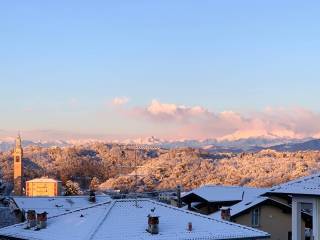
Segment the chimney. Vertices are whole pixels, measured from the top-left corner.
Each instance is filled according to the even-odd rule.
[[[155,208],[153,208],[152,210],[151,208],[151,212],[148,216],[148,227],[147,231],[152,234],[158,234],[159,232],[159,216],[157,216],[154,214]]]
[[[177,207],[180,208],[182,207],[181,194],[181,187],[179,184],[177,187]]]
[[[42,212],[44,213],[38,213],[37,216],[37,228],[38,230],[43,229],[47,227],[47,212]]]
[[[92,189],[89,194],[89,202],[94,203],[96,202],[96,196],[94,191]]]
[[[193,227],[192,224],[192,222],[189,222],[188,225],[188,231],[190,231],[191,232]]]
[[[220,208],[221,214],[221,219],[226,221],[230,221],[231,215],[230,208],[228,207],[222,207]]]
[[[35,210],[28,210],[27,213],[27,229],[32,228],[36,226],[36,214]]]

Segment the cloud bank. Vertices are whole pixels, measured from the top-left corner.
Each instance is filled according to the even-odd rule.
[[[216,138],[222,140],[232,140],[244,138],[257,137],[282,138],[295,138],[320,137],[320,114],[303,108],[294,108],[290,109],[280,108],[268,108],[258,112],[253,112],[245,114],[232,111],[214,112],[200,106],[191,106],[179,105],[171,103],[163,103],[157,100],[152,100],[148,106],[131,109],[134,117],[146,120],[150,123],[154,123],[158,127],[163,128],[163,134],[171,138],[186,138],[197,139]],[[170,133],[165,131],[170,126]]]

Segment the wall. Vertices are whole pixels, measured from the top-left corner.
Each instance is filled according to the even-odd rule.
[[[31,197],[40,196],[57,196],[61,194],[61,183],[59,182],[27,182],[27,187],[26,185],[27,193],[26,195]]]
[[[288,240],[288,232],[291,232],[291,213],[284,213],[283,210],[277,207],[269,205],[264,205],[260,207],[260,226],[257,228],[271,234],[271,240]],[[251,222],[251,212],[238,216],[234,221],[234,222],[251,227],[252,227]],[[304,227],[305,223],[302,219],[302,234],[304,234]],[[302,239],[304,239],[302,235]]]

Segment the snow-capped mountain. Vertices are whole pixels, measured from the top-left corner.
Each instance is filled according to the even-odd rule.
[[[55,141],[39,141],[24,140],[23,139],[22,144],[24,147],[32,146],[49,147],[55,147],[53,146],[62,147],[70,145],[72,145],[66,141],[59,140]],[[13,149],[15,144],[14,139],[12,140],[7,141],[1,140],[0,143],[0,151],[7,151]]]
[[[90,144],[95,142],[127,144],[150,145],[168,149],[188,147],[199,148],[213,152],[237,152],[250,151],[254,152],[269,148],[279,151],[288,151],[311,150],[320,150],[320,140],[314,139],[298,139],[276,138],[265,138],[261,137],[257,138],[250,138],[234,140],[219,140],[215,139],[197,140],[190,139],[178,140],[165,140],[153,136],[149,137],[133,139],[105,141],[97,139],[64,140],[46,141],[39,141],[23,140],[22,144],[25,148],[32,145],[44,147],[54,147],[52,146],[63,147],[73,145],[77,145]],[[12,149],[14,146],[14,138],[4,138],[0,140],[0,151],[6,151]]]

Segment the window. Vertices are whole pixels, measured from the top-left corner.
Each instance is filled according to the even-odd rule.
[[[21,157],[17,156],[16,155],[15,162],[19,163],[20,162],[20,158]]]
[[[253,227],[257,227],[260,226],[260,208],[254,208],[252,211],[252,217],[251,222],[252,220],[252,225]]]

